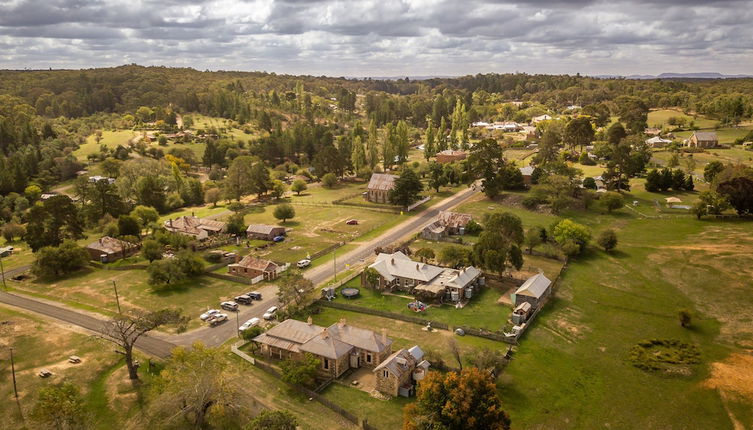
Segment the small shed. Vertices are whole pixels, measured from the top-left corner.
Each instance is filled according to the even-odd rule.
[[[274,237],[280,236],[285,234],[285,228],[279,226],[260,224],[250,224],[246,230],[248,240],[249,239],[253,239],[266,240],[270,241],[274,239]]]
[[[527,320],[532,308],[531,304],[528,302],[523,302],[513,310],[512,317],[512,322],[517,325],[523,323]]]
[[[517,308],[520,304],[526,302],[530,303],[531,307],[535,309],[551,292],[551,281],[542,272],[529,278],[513,293],[511,297],[513,305]]]

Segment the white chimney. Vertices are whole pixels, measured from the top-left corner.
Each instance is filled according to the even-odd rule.
[[[311,316],[310,315],[307,319],[307,323],[310,327],[313,323],[313,321]]]

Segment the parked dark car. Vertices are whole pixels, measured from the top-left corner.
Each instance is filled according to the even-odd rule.
[[[275,242],[281,242],[285,240],[285,236],[281,235],[274,237],[273,240]]]
[[[243,294],[245,295],[236,296],[234,299],[235,302],[246,305],[251,305],[253,299],[248,295]]]
[[[249,297],[254,300],[262,300],[262,294],[256,291],[255,291],[245,294]]]

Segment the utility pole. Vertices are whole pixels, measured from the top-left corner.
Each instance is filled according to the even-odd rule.
[[[112,282],[113,284],[116,300],[118,311],[118,313],[122,315],[121,307],[119,301],[119,297],[117,287],[115,281],[113,280]]]
[[[333,266],[334,282],[338,281],[337,280],[337,276],[336,261],[336,251],[333,251]]]
[[[10,358],[12,373],[13,386],[14,390],[15,399],[18,401],[19,396],[18,395],[16,379],[14,363],[13,352],[14,348],[10,346]]]
[[[237,310],[235,311],[236,315],[236,333],[239,338],[242,336],[240,336],[239,325],[239,310]]]
[[[0,255],[0,272],[2,275],[2,281],[4,289],[7,291],[8,288],[7,287],[6,281],[4,273],[4,269],[2,261],[2,257]]]

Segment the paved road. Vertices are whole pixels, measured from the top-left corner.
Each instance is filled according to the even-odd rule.
[[[53,305],[40,301],[17,295],[4,292],[0,292],[0,302],[21,308],[50,317],[99,333],[103,333],[105,320],[98,318],[76,311],[67,308],[60,305]],[[160,357],[165,357],[169,356],[170,352],[176,345],[167,341],[149,336],[143,336],[137,341],[136,346],[141,350],[147,353]]]
[[[160,357],[167,357],[174,346],[183,345],[187,346],[199,340],[207,346],[217,346],[237,335],[236,326],[253,317],[260,317],[270,306],[277,306],[276,285],[267,285],[257,289],[263,295],[263,300],[254,302],[249,306],[242,306],[238,313],[228,312],[229,320],[217,327],[205,327],[185,333],[174,335],[156,333],[140,338],[136,345],[141,351]],[[448,198],[393,228],[376,238],[337,258],[336,271],[341,272],[347,269],[347,265],[355,265],[371,257],[375,248],[386,246],[416,232],[431,221],[442,210],[446,210],[456,206],[476,194],[478,189],[466,189]],[[0,292],[0,302],[15,306],[64,321],[97,332],[102,332],[104,320],[68,308],[61,305],[55,305],[9,293]],[[317,285],[327,281],[333,275],[333,265],[325,264],[304,272],[305,276]],[[253,286],[248,286],[249,291],[253,290]]]
[[[253,301],[251,305],[240,305],[238,312],[221,311],[228,314],[228,320],[220,325],[213,327],[204,327],[181,334],[175,335],[156,334],[155,336],[179,345],[188,346],[199,340],[205,345],[213,347],[217,346],[236,336],[237,336],[237,327],[253,317],[257,317],[261,319],[263,314],[272,306],[278,306],[277,289],[276,285],[266,285],[260,288],[256,288],[253,286],[247,286],[246,292],[257,291],[262,294],[262,301]],[[243,292],[243,286],[239,285],[239,294]]]
[[[425,210],[416,216],[412,217],[378,237],[341,256],[337,256],[336,269],[333,268],[334,264],[324,264],[305,272],[305,277],[318,285],[331,278],[335,270],[339,273],[347,269],[348,265],[353,266],[374,255],[374,249],[378,247],[384,247],[393,243],[404,237],[417,232],[437,216],[440,211],[449,209],[458,205],[479,192],[479,187],[466,189]]]

